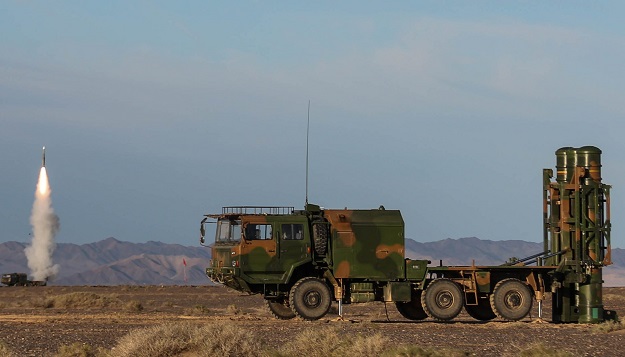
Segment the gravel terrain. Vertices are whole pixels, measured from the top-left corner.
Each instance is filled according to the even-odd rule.
[[[21,356],[53,356],[61,346],[77,342],[108,349],[114,348],[117,340],[134,329],[175,321],[187,321],[199,324],[208,324],[212,321],[226,320],[244,329],[257,331],[266,346],[277,347],[312,326],[335,326],[347,337],[355,335],[371,335],[378,333],[398,344],[410,343],[423,347],[454,348],[480,356],[517,355],[519,350],[537,343],[568,351],[577,356],[625,356],[625,330],[602,332],[594,325],[566,324],[549,323],[550,312],[548,300],[543,311],[545,322],[537,320],[536,305],[531,317],[515,323],[499,321],[479,322],[463,313],[451,323],[443,323],[427,320],[414,322],[402,318],[392,304],[374,303],[344,305],[344,320],[338,320],[334,308],[326,318],[313,322],[293,320],[281,321],[273,319],[258,296],[247,296],[218,286],[151,286],[77,287],[48,286],[44,287],[0,287],[0,341]],[[625,316],[625,288],[604,288],[604,305],[606,309],[616,310],[620,316]]]

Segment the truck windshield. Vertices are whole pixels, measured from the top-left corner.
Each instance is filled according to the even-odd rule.
[[[239,242],[241,238],[241,224],[240,220],[231,220],[226,219],[222,220],[219,220],[217,224],[216,237],[215,239],[216,243],[222,243]]]

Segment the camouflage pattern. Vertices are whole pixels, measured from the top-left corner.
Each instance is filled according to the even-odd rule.
[[[380,280],[392,280],[405,278],[404,249],[404,224],[400,211],[379,209],[377,210],[324,210],[324,216],[330,224],[331,234],[331,250],[332,262],[334,277],[339,279],[358,278],[364,278]]]
[[[6,273],[8,274],[3,274],[1,279],[1,283],[10,286],[23,285],[27,285],[28,281],[26,273]]]
[[[601,150],[591,145],[579,148],[564,147],[556,151],[556,180],[552,183],[553,171],[549,169],[543,170],[544,194],[544,240],[546,249],[553,253],[545,260],[545,264],[557,266],[552,289],[554,293],[554,306],[552,320],[560,322],[574,322],[595,323],[604,321],[604,312],[601,298],[602,280],[601,267],[611,265],[610,220],[610,186],[601,183]]]
[[[218,227],[232,231],[236,231],[236,236],[229,236],[227,240],[217,238],[212,247],[212,260],[210,266],[207,270],[207,274],[211,280],[224,284],[237,290],[248,292],[256,292],[253,286],[260,284],[287,284],[296,268],[311,261],[311,245],[308,220],[306,216],[288,207],[236,207],[232,210],[225,207],[223,214],[207,215],[218,220]],[[281,212],[291,212],[286,215]]]
[[[212,280],[241,291],[256,292],[259,288],[253,286],[259,284],[290,284],[293,275],[314,270],[313,265],[330,269],[335,279],[363,278],[385,280],[405,279],[404,246],[404,225],[400,212],[395,210],[340,210],[296,211],[289,207],[281,208],[279,214],[271,210],[277,207],[242,207],[233,209],[225,207],[222,213],[206,215],[217,220],[218,227],[240,225],[241,236],[222,241],[216,240],[212,247],[212,261],[206,273]],[[329,237],[325,254],[317,254],[314,249],[313,224],[320,224],[327,227]]]
[[[326,315],[331,300],[346,304],[376,301],[394,302],[402,316],[416,321],[429,317],[443,321],[453,320],[463,308],[474,318],[485,321],[498,317],[511,321],[520,320],[529,314],[534,300],[543,301],[549,288],[553,294],[553,322],[598,322],[614,312],[603,310],[601,295],[601,267],[610,264],[609,186],[601,184],[600,150],[593,147],[564,148],[557,151],[557,179],[552,183],[553,170],[544,170],[544,251],[523,259],[511,258],[510,262],[497,266],[442,266],[431,266],[428,260],[405,259],[404,222],[399,210],[386,210],[382,205],[377,209],[323,209],[317,205],[307,204],[303,211],[290,207],[264,207],[248,206],[224,207],[221,213],[205,215],[201,230],[203,243],[206,220],[214,219],[217,227],[212,249],[212,259],[205,273],[213,281],[243,292],[263,295],[272,314],[280,319],[299,317],[310,321]]]
[[[3,274],[1,278],[0,282],[8,286],[43,286],[47,285],[47,280],[38,281],[34,281],[28,280],[26,273],[10,273],[6,274]]]
[[[309,204],[305,210],[297,211],[290,208],[262,207],[224,207],[222,214],[206,215],[217,220],[216,240],[212,245],[212,260],[206,272],[210,279],[242,292],[263,294],[275,316],[282,319],[290,317],[280,307],[288,301],[298,281],[314,278],[319,279],[333,289],[333,299],[347,304],[375,301],[395,302],[403,315],[414,320],[429,316],[441,320],[453,319],[463,306],[476,318],[486,321],[500,315],[504,319],[514,320],[525,317],[532,305],[526,301],[534,296],[543,298],[545,290],[545,282],[550,283],[547,273],[555,270],[557,266],[528,266],[522,263],[500,266],[428,267],[429,261],[405,259],[404,222],[400,212],[383,208],[366,210],[325,209]],[[522,312],[502,310],[501,303],[491,306],[490,299],[498,296],[495,290],[501,281],[516,282],[517,290],[511,290],[525,303],[517,308]],[[434,293],[426,294],[430,285],[437,287],[441,284],[449,288],[437,288]],[[314,236],[321,231],[325,241]],[[439,305],[446,306],[440,310],[434,307]],[[317,244],[325,244],[322,250]],[[511,294],[509,287],[504,293]]]

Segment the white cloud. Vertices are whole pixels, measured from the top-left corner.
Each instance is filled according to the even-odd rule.
[[[101,155],[109,155],[100,180],[114,187],[127,184],[114,175],[147,159],[177,168],[176,176],[159,171],[158,182],[178,182],[181,178],[179,200],[203,200],[200,196],[210,191],[211,205],[228,204],[249,198],[256,202],[271,199],[270,193],[283,197],[281,165],[298,173],[304,136],[307,100],[312,99],[312,128],[317,176],[311,185],[317,197],[342,205],[376,206],[389,200],[401,204],[414,238],[419,222],[430,222],[440,228],[447,222],[436,212],[447,209],[434,190],[444,186],[457,203],[450,215],[469,222],[479,234],[479,206],[494,207],[503,204],[491,192],[521,196],[515,209],[530,211],[516,222],[510,222],[510,231],[528,231],[529,217],[535,213],[530,192],[510,192],[510,181],[522,189],[541,190],[522,180],[543,168],[535,163],[538,156],[550,164],[552,151],[560,145],[605,144],[611,153],[625,150],[617,137],[591,138],[588,130],[621,132],[623,73],[617,65],[624,62],[623,39],[566,27],[503,21],[491,23],[424,18],[404,19],[393,27],[399,35],[368,42],[365,36],[341,49],[344,39],[336,40],[327,48],[318,40],[306,61],[271,61],[272,56],[256,48],[221,48],[218,56],[205,51],[182,55],[145,45],[133,49],[108,47],[99,43],[40,48],[37,57],[9,49],[0,57],[0,91],[3,115],[26,132],[32,121],[49,121],[59,125],[55,135],[81,149],[86,141],[111,147]],[[376,25],[357,18],[343,24],[353,32],[375,37]],[[231,186],[239,191],[192,186],[189,181]],[[249,177],[248,168],[267,169],[260,183]],[[593,113],[593,129],[581,129],[569,122],[588,120]],[[141,185],[132,178],[127,187]],[[296,184],[289,183],[291,193],[298,189]],[[447,230],[461,233],[462,226]],[[151,161],[138,167],[154,167]],[[230,171],[215,169],[226,165]],[[132,214],[130,206],[122,215]],[[198,42],[207,43],[199,34]]]

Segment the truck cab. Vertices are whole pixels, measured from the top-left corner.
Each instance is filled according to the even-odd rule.
[[[207,224],[212,223],[216,225],[214,242],[210,243],[212,258],[206,271],[207,275],[212,281],[223,284],[237,290],[252,293],[259,293],[265,284],[287,284],[296,269],[311,262],[312,258],[311,252],[312,244],[308,217],[301,211],[295,211],[293,207],[236,206],[223,208],[222,213],[206,215],[202,221],[201,240],[205,240]],[[209,223],[209,219],[217,220]]]

